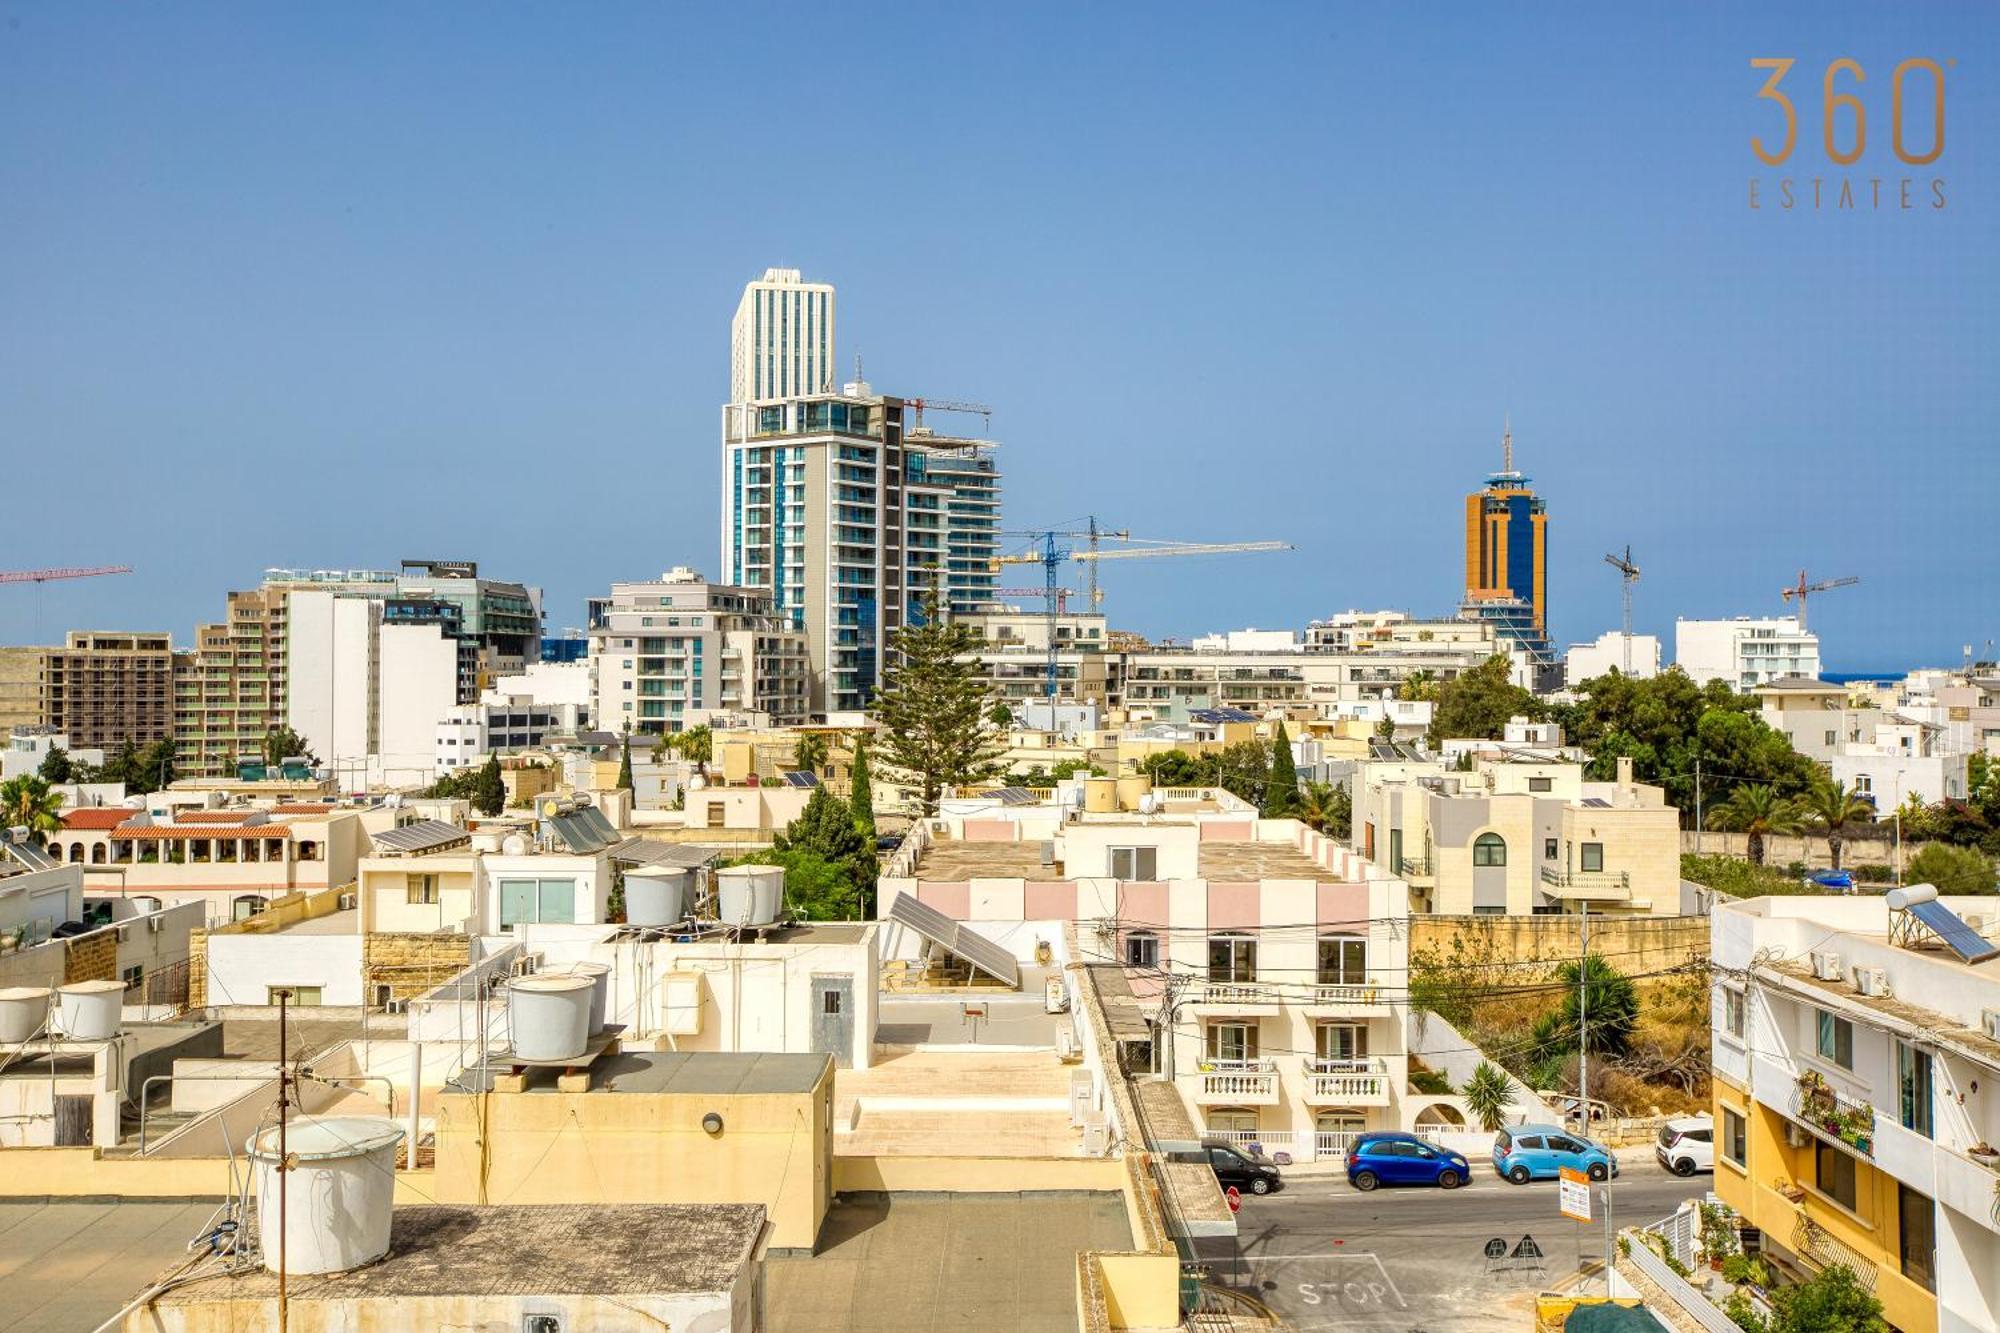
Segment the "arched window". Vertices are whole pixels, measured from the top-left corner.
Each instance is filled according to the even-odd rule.
[[[1497,834],[1488,832],[1479,836],[1473,844],[1473,866],[1478,867],[1504,867],[1507,863],[1507,849],[1505,841]]]
[[[94,845],[91,852],[91,863],[96,864],[105,864],[107,860],[107,844],[101,842]]]
[[[84,863],[85,855],[84,845],[81,841],[70,844],[68,858],[71,863]]]
[[[254,895],[242,895],[232,901],[232,921],[241,921],[264,911],[268,905],[267,899]]]

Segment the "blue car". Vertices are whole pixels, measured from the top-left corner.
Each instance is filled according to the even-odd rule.
[[[1524,1184],[1531,1180],[1556,1178],[1564,1167],[1581,1172],[1597,1182],[1619,1174],[1617,1158],[1603,1146],[1553,1125],[1516,1125],[1499,1130],[1494,1141],[1492,1160],[1496,1172],[1513,1183]]]
[[[1397,1132],[1371,1132],[1358,1135],[1345,1159],[1348,1182],[1357,1189],[1368,1192],[1380,1185],[1423,1184],[1452,1190],[1467,1182],[1470,1175],[1469,1163],[1462,1155],[1428,1142],[1412,1134]]]

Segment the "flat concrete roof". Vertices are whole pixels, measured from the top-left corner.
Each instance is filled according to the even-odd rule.
[[[832,1065],[831,1055],[800,1053],[624,1052],[601,1057],[590,1065],[593,1092],[707,1095],[744,1095],[810,1093]],[[528,1095],[556,1092],[554,1082],[529,1088]]]
[[[667,1204],[659,1205],[561,1205],[413,1206],[394,1209],[389,1253],[382,1260],[351,1272],[289,1278],[290,1302],[374,1300],[424,1296],[530,1295],[543,1293],[640,1295],[721,1292],[731,1288],[763,1233],[766,1209],[760,1204]],[[237,1276],[202,1280],[171,1289],[155,1299],[159,1305],[182,1306],[273,1300],[278,1288],[276,1275],[259,1268]]]
[[[0,1248],[6,1253],[9,1273],[0,1287],[0,1326],[12,1333],[65,1333],[94,1328],[111,1317],[164,1268],[187,1260],[187,1245],[214,1215],[219,1202],[116,1200],[105,1202],[0,1202]]]

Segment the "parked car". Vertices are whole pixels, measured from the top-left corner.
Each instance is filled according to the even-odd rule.
[[[1266,1156],[1249,1148],[1214,1139],[1204,1139],[1202,1146],[1220,1186],[1224,1188],[1234,1186],[1241,1192],[1263,1195],[1283,1188],[1283,1178],[1279,1167]]]
[[[1533,1179],[1556,1178],[1564,1166],[1585,1173],[1592,1181],[1618,1176],[1618,1162],[1608,1148],[1554,1125],[1516,1125],[1497,1132],[1491,1156],[1496,1172],[1513,1183],[1524,1184]]]
[[[1707,1113],[1669,1120],[1660,1130],[1655,1147],[1656,1156],[1662,1166],[1676,1175],[1685,1177],[1700,1172],[1714,1172],[1712,1120]]]
[[[1370,1132],[1357,1136],[1346,1158],[1346,1172],[1349,1183],[1361,1191],[1371,1191],[1379,1185],[1419,1184],[1454,1189],[1467,1182],[1471,1170],[1465,1156],[1426,1141],[1413,1134],[1398,1132]]]

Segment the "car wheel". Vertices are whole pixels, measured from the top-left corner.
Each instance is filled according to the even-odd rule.
[[[1260,1176],[1253,1179],[1250,1184],[1251,1193],[1258,1195],[1264,1195],[1270,1192],[1272,1187],[1269,1179]]]
[[[1442,1188],[1448,1190],[1457,1188],[1462,1182],[1458,1172],[1453,1169],[1447,1169],[1440,1172],[1435,1181]]]
[[[1604,1181],[1608,1174],[1608,1167],[1602,1163],[1592,1163],[1587,1170],[1588,1178],[1593,1181]]]
[[[1351,1182],[1356,1189],[1365,1192],[1373,1191],[1379,1183],[1378,1178],[1372,1171],[1360,1171],[1352,1178]]]
[[[1692,1176],[1696,1171],[1696,1164],[1690,1159],[1679,1159],[1673,1165],[1673,1171],[1675,1175],[1683,1177]]]
[[[1531,1173],[1525,1165],[1517,1164],[1507,1172],[1507,1178],[1516,1185],[1525,1185],[1531,1180]]]

